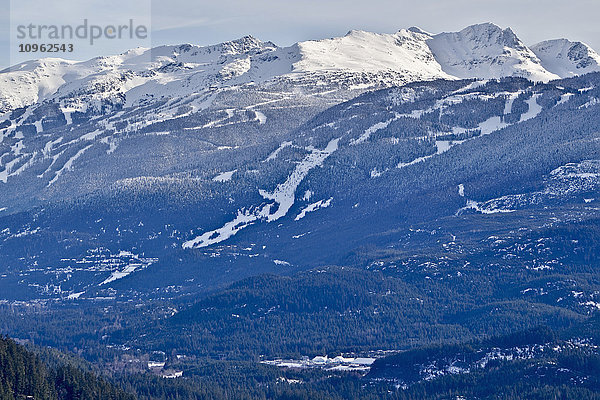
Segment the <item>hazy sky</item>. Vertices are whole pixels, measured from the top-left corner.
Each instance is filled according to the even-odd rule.
[[[583,41],[600,51],[600,0],[373,0],[363,1],[341,0],[238,0],[196,1],[174,0],[155,1],[149,0],[12,0],[1,0],[5,5],[0,12],[0,33],[2,38],[0,49],[3,55],[0,66],[6,66],[20,55],[15,53],[14,25],[32,22],[54,24],[68,23],[72,24],[85,18],[105,24],[134,18],[150,25],[152,38],[139,44],[148,45],[190,43],[203,45],[217,43],[250,34],[264,40],[270,40],[280,45],[288,45],[297,41],[344,35],[349,29],[360,29],[379,32],[392,32],[415,25],[431,32],[454,31],[474,23],[493,22],[503,27],[510,26],[527,45],[543,40],[560,37]],[[113,41],[103,46],[79,47],[78,58],[90,58],[97,54],[121,52],[137,43],[125,41]]]

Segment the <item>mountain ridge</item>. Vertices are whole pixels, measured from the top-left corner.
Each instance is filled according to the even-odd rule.
[[[174,96],[186,84],[190,91],[207,90],[215,85],[227,87],[271,80],[283,77],[298,78],[312,74],[330,75],[339,71],[354,74],[394,72],[399,75],[395,84],[422,80],[475,78],[484,79],[518,76],[539,81],[547,81],[600,70],[600,56],[585,44],[564,40],[571,44],[571,56],[577,63],[588,62],[583,68],[555,67],[564,61],[564,54],[554,48],[550,54],[547,41],[527,47],[510,28],[503,29],[491,23],[484,23],[470,26],[458,32],[429,33],[415,27],[389,34],[352,30],[342,37],[299,42],[287,47],[280,47],[269,41],[263,42],[249,35],[238,39],[209,46],[198,46],[190,44],[157,46],[151,49],[138,48],[118,55],[100,57],[80,62],[51,58],[28,61],[11,67],[0,72],[0,111],[6,112],[64,94],[85,90],[91,84],[103,84],[113,75],[125,82],[114,90],[132,98],[127,103],[142,102],[144,94],[161,92]],[[182,81],[180,85],[174,85],[172,81]]]

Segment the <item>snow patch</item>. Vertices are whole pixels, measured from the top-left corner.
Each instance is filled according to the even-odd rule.
[[[521,118],[519,122],[524,122],[538,116],[542,110],[542,107],[538,104],[537,99],[542,96],[540,95],[542,94],[534,94],[530,99],[525,102],[528,104],[529,108],[527,112],[521,116]]]
[[[67,296],[68,301],[69,300],[73,300],[78,299],[86,292],[76,292],[78,293],[73,293]]]
[[[374,125],[369,128],[358,138],[350,141],[350,145],[356,145],[364,142],[368,140],[372,134],[380,130],[387,128],[391,122],[392,122],[396,119],[394,118],[385,122],[381,122]]]
[[[303,209],[301,211],[295,218],[295,222],[305,217],[307,213],[313,212],[323,208],[325,208],[329,207],[333,198],[330,198],[326,200],[320,200],[307,206]]]
[[[312,169],[322,165],[325,160],[338,149],[339,138],[330,141],[324,150],[314,149],[301,162],[296,165],[294,170],[288,177],[284,183],[279,184],[272,193],[264,190],[259,191],[262,197],[273,202],[247,210],[239,210],[235,219],[227,223],[222,227],[215,230],[206,232],[200,236],[182,243],[185,249],[206,247],[226,240],[233,236],[243,229],[259,220],[270,222],[275,221],[285,216],[293,205],[295,201],[295,191],[299,185]],[[276,211],[271,210],[276,206]]]
[[[61,169],[55,172],[55,175],[53,179],[48,183],[48,187],[55,183],[64,172],[72,170],[73,163],[84,154],[87,150],[93,146],[94,145],[89,145],[81,149],[72,157],[67,161]]]
[[[214,177],[212,180],[218,182],[226,182],[231,180],[233,176],[237,171],[237,169],[234,170],[225,172],[224,172]]]
[[[264,113],[254,110],[254,112],[258,121],[260,125],[264,125],[266,123],[267,119],[267,118]]]
[[[510,213],[515,212],[515,210],[495,208],[491,207],[484,207],[485,203],[479,202],[473,200],[467,199],[467,204],[464,208],[459,209],[456,215],[460,215],[467,210],[473,210],[482,214],[491,214],[506,213]]]
[[[110,283],[123,278],[129,275],[134,272],[139,268],[144,267],[144,265],[142,264],[131,264],[127,266],[121,271],[113,272],[110,276],[101,283],[100,282],[100,286]]]
[[[285,141],[262,162],[268,162],[273,160],[277,158],[280,152],[285,148],[292,145],[292,142],[290,141]]]
[[[266,199],[275,201],[278,205],[277,211],[274,213],[267,212],[266,218],[269,223],[285,216],[294,203],[295,197],[295,190],[301,182],[314,167],[321,166],[326,159],[338,149],[339,138],[330,141],[324,150],[313,150],[311,154],[307,155],[295,168],[291,175],[287,179],[284,183],[278,185],[274,192],[270,193],[263,190],[260,191],[261,196]]]

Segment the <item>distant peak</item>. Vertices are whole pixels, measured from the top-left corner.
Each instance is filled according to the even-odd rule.
[[[224,43],[229,44],[233,44],[240,45],[248,47],[260,47],[263,43],[262,41],[258,39],[251,35],[247,35],[237,39],[227,42]]]
[[[535,48],[551,47],[564,46],[580,45],[590,48],[588,47],[591,47],[584,43],[577,41],[572,41],[568,39],[564,38],[560,38],[558,39],[554,39],[543,41],[532,46],[530,47]]]
[[[524,47],[523,43],[521,41],[518,37],[510,27],[508,27],[502,31],[504,43],[512,47]]]
[[[271,42],[264,42],[258,39],[251,35],[247,35],[238,39],[223,43],[221,46],[225,49],[227,53],[236,54],[246,53],[253,51],[262,50],[266,48],[273,48],[278,47]]]
[[[408,27],[407,31],[420,34],[429,35],[431,36],[432,34],[431,33],[424,30],[418,27],[414,26],[409,28]]]
[[[260,40],[251,35],[247,35],[235,40],[233,40],[233,42],[242,43],[262,43]]]
[[[351,29],[353,30],[348,31],[345,36],[347,37],[356,36],[362,36],[366,34],[374,34],[363,30]]]
[[[479,31],[502,31],[501,27],[491,22],[483,22],[485,23],[474,24],[467,27],[462,30],[464,31],[472,30]]]
[[[541,53],[556,52],[554,53],[567,52],[570,58],[588,56],[595,56],[598,54],[588,45],[579,41],[573,41],[562,38],[560,39],[554,39],[541,42],[530,47],[534,52]]]
[[[565,77],[577,75],[582,73],[600,71],[600,55],[594,51],[591,47],[584,43],[577,41],[571,41],[567,39],[554,39],[541,42],[530,47],[531,49],[542,62],[545,68],[561,76]]]
[[[502,36],[511,39],[517,38],[517,37],[511,28],[502,29],[501,27],[493,23],[489,22],[484,22],[486,23],[477,24],[469,26],[460,31],[461,34],[472,34],[476,36],[486,36],[486,35],[490,37],[495,36]]]
[[[457,33],[448,33],[452,35],[462,36],[479,42],[483,41],[484,42],[495,43],[510,47],[522,49],[525,47],[521,41],[510,27],[504,29],[494,23],[488,22],[476,24],[467,27]],[[448,34],[440,34],[444,36]]]

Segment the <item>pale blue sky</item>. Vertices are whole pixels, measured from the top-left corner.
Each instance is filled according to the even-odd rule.
[[[363,1],[341,0],[202,0],[193,2],[181,0],[158,1],[148,0],[45,0],[14,0],[11,11],[10,0],[0,0],[5,3],[0,12],[0,34],[1,68],[16,60],[10,57],[10,22],[14,25],[34,21],[43,21],[48,24],[72,23],[86,18],[104,23],[132,18],[145,22],[151,19],[152,38],[139,45],[150,45],[189,43],[204,45],[234,39],[248,34],[283,45],[289,45],[297,41],[344,35],[349,29],[361,29],[379,32],[392,32],[412,26],[418,26],[430,32],[453,31],[474,23],[493,22],[503,27],[511,26],[526,44],[532,44],[542,40],[560,37],[583,41],[600,51],[600,0],[375,0]],[[136,45],[135,41],[112,42],[87,48],[81,47],[77,57],[84,59],[106,53],[116,53]]]

